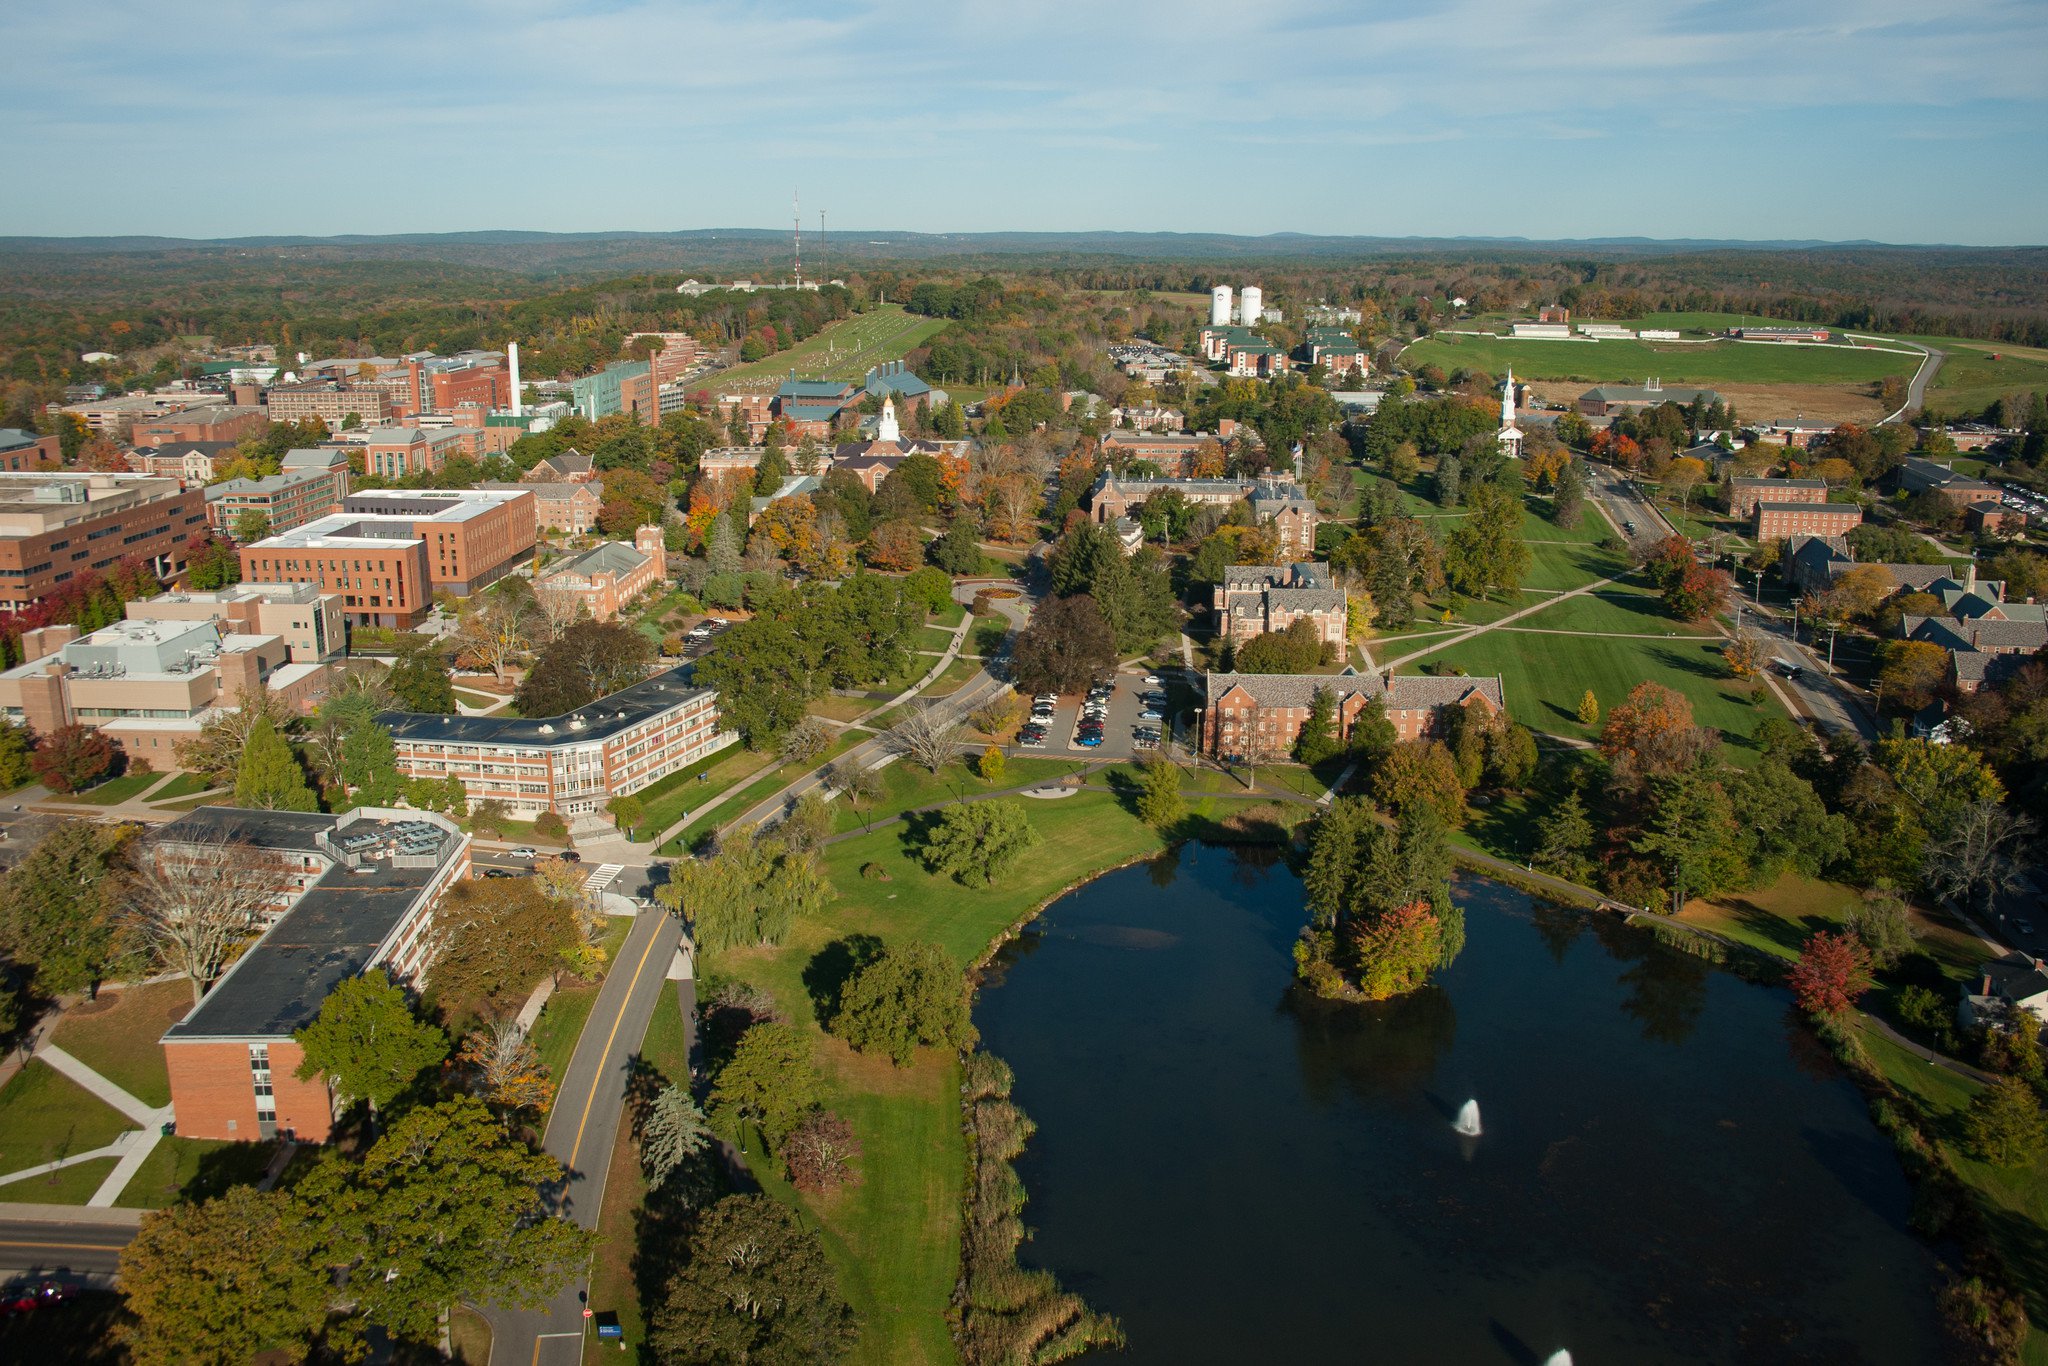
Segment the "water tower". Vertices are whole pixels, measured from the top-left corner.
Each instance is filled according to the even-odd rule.
[[[1212,290],[1210,325],[1218,327],[1227,325],[1231,322],[1232,308],[1232,287],[1225,285],[1217,285]]]
[[[1262,290],[1256,286],[1245,286],[1240,292],[1242,325],[1249,327],[1257,327],[1262,315]]]

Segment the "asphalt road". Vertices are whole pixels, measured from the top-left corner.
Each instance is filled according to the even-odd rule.
[[[1617,528],[1633,545],[1644,546],[1651,545],[1673,534],[1673,528],[1642,494],[1633,487],[1622,473],[1606,465],[1588,462],[1590,494],[1605,510]],[[1631,524],[1636,528],[1632,534],[1622,529]]]
[[[1794,640],[1789,621],[1759,613],[1752,607],[1745,610],[1743,618],[1744,629],[1755,631],[1766,640],[1773,657],[1784,657],[1803,668],[1799,679],[1786,679],[1774,669],[1772,675],[1779,687],[1797,696],[1806,711],[1823,730],[1830,732],[1851,731],[1868,742],[1878,739],[1877,728],[1868,713],[1825,670],[1824,653]]]
[[[35,1222],[13,1218],[0,1218],[0,1275],[55,1279],[105,1285],[117,1269],[119,1253],[135,1235],[135,1227],[116,1224]]]
[[[679,920],[656,909],[640,914],[600,992],[562,1079],[543,1142],[544,1149],[563,1163],[569,1177],[552,1202],[556,1213],[586,1228],[597,1225],[616,1132],[623,1119],[629,1068],[657,1008],[669,1008],[662,987],[682,934]],[[542,1310],[487,1309],[493,1330],[491,1366],[575,1366],[582,1358],[584,1335],[584,1278],[576,1277]]]

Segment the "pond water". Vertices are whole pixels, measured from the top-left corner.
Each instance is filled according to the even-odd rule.
[[[1030,1195],[1022,1257],[1125,1323],[1133,1362],[1541,1363],[1562,1347],[1578,1366],[1608,1363],[1924,1363],[1940,1358],[1932,1255],[1905,1229],[1911,1191],[1855,1088],[1795,1021],[1785,993],[1747,983],[1618,925],[1544,907],[1497,883],[1460,881],[1468,945],[1438,986],[1386,1006],[1327,1005],[1291,991],[1291,946],[1303,918],[1299,881],[1269,855],[1190,845],[1155,862],[1114,872],[1056,902],[992,967],[976,1011],[985,1046],[1014,1065],[1016,1099],[1039,1127],[1018,1169]],[[1476,1100],[1481,1134],[1463,1137],[1454,1122]]]

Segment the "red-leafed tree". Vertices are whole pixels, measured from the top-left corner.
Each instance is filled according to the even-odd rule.
[[[813,1193],[827,1192],[845,1184],[860,1184],[860,1174],[852,1165],[861,1155],[861,1146],[849,1123],[832,1111],[820,1109],[811,1112],[785,1141],[781,1153],[787,1165],[791,1183],[801,1190]]]
[[[1848,934],[1815,934],[1806,941],[1788,979],[1800,1007],[1812,1014],[1833,1017],[1852,1010],[1856,998],[1873,985],[1867,954],[1859,942]]]
[[[111,772],[116,765],[118,753],[114,745],[96,729],[74,724],[52,731],[39,742],[30,760],[31,769],[42,783],[54,793],[68,794],[89,786]]]

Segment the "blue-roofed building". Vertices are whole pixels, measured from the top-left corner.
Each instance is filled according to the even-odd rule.
[[[917,375],[908,371],[906,361],[896,360],[871,368],[866,375],[866,394],[884,398],[893,397],[906,405],[927,402],[932,392],[931,387]]]

